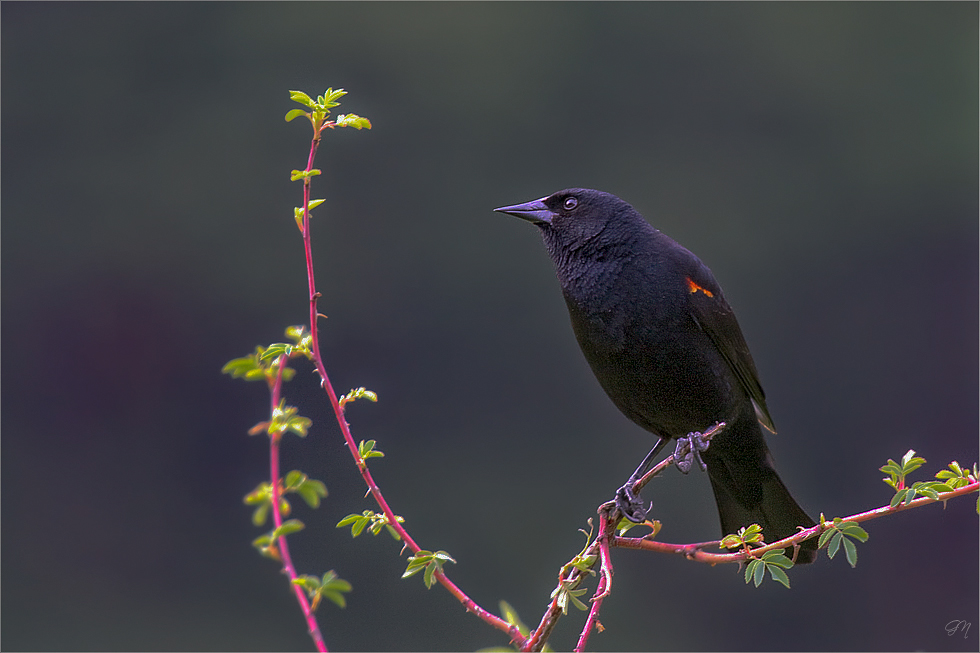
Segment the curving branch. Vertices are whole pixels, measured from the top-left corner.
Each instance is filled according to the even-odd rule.
[[[626,548],[647,550],[681,555],[693,561],[713,564],[745,562],[758,557],[769,551],[791,547],[818,536],[832,526],[832,522],[824,521],[808,529],[803,529],[795,535],[765,545],[734,553],[709,553],[702,549],[709,545],[718,545],[720,541],[715,541],[698,544],[672,544],[640,538],[612,537],[611,546]],[[958,489],[940,494],[937,498],[921,497],[908,503],[901,503],[896,506],[884,506],[841,518],[842,522],[859,523],[901,512],[980,491],[980,481],[975,481]]]
[[[311,356],[325,392],[330,402],[338,425],[361,476],[372,496],[385,515],[389,526],[395,530],[408,548],[415,554],[422,550],[398,520],[371,474],[352,435],[349,424],[346,420],[344,407],[333,387],[321,357],[318,335],[318,313],[317,303],[321,295],[316,289],[311,243],[310,222],[310,185],[314,159],[320,142],[321,129],[314,132],[303,180],[303,210],[302,231],[308,280],[309,300],[309,324],[312,341]],[[433,573],[437,581],[462,603],[466,610],[495,628],[508,634],[513,642],[523,647],[524,639],[516,625],[507,622],[481,607],[448,578],[442,570]]]
[[[318,651],[326,653],[327,648],[315,617],[315,614],[301,586],[295,583],[298,577],[295,567],[292,562],[285,535],[281,535],[272,544],[278,551],[285,572],[302,611],[307,624],[308,631]],[[279,463],[279,449],[282,433],[275,433],[270,436],[270,481],[272,489],[272,512],[275,532],[283,526],[280,506],[281,494]],[[286,365],[287,356],[283,355],[278,358],[277,365],[278,369],[275,379],[270,388],[272,414],[274,415],[279,406],[283,371]]]
[[[602,630],[598,617],[603,600],[610,594],[613,571],[609,551],[611,547],[639,549],[683,556],[692,561],[710,564],[741,563],[761,559],[766,553],[793,547],[795,553],[801,542],[820,536],[827,531],[836,528],[835,523],[858,523],[948,500],[980,491],[980,482],[974,473],[969,476],[970,482],[958,488],[938,493],[935,497],[925,496],[907,502],[903,501],[829,521],[822,516],[820,523],[786,538],[728,553],[716,553],[705,550],[709,546],[720,547],[721,540],[698,543],[678,544],[660,542],[653,539],[659,529],[658,524],[646,523],[654,529],[644,537],[634,538],[615,535],[622,516],[612,501],[598,507],[600,522],[599,532],[585,550],[562,568],[553,598],[540,623],[521,650],[538,651],[543,649],[561,616],[566,613],[567,601],[563,606],[560,593],[576,590],[597,563],[600,567],[599,583],[591,600],[589,613],[574,650],[583,652],[593,629]],[[634,484],[633,489],[637,492],[652,478],[661,473],[673,463],[673,455],[669,455]],[[724,422],[715,425],[703,435],[709,440],[724,429]],[[904,477],[892,486],[899,491],[905,490]],[[914,452],[910,451],[903,460],[904,464]],[[959,469],[955,462],[950,465]]]

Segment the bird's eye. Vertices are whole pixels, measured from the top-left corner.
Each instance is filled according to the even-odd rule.
[[[574,197],[569,197],[564,200],[563,205],[563,209],[570,211],[576,208],[578,204],[578,200]]]

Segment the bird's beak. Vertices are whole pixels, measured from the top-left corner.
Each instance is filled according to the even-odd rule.
[[[554,214],[547,206],[544,202],[545,198],[541,198],[527,203],[497,208],[493,211],[504,213],[518,217],[536,224],[550,224]]]

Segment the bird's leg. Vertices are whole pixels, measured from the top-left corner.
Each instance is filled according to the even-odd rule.
[[[648,511],[652,506],[652,502],[646,508],[643,502],[633,490],[633,486],[648,470],[652,462],[666,444],[669,438],[662,437],[645,457],[626,483],[616,491],[615,505],[628,520],[635,523],[641,523],[646,520]]]
[[[700,453],[708,449],[709,443],[703,439],[701,432],[693,432],[682,438],[678,438],[674,456],[674,461],[679,471],[685,474],[689,472],[694,462],[696,460],[702,471],[706,471],[706,465],[701,458]]]

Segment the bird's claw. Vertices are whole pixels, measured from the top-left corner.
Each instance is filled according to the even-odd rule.
[[[652,501],[648,506],[644,506],[644,502],[632,491],[632,481],[617,490],[615,498],[615,503],[616,507],[626,519],[634,523],[642,523],[646,521],[649,510],[653,507]]]
[[[674,462],[679,471],[685,474],[689,472],[696,460],[702,471],[705,471],[707,466],[702,459],[700,453],[708,449],[709,443],[702,438],[702,434],[698,432],[691,432],[686,437],[678,438],[674,456]]]

